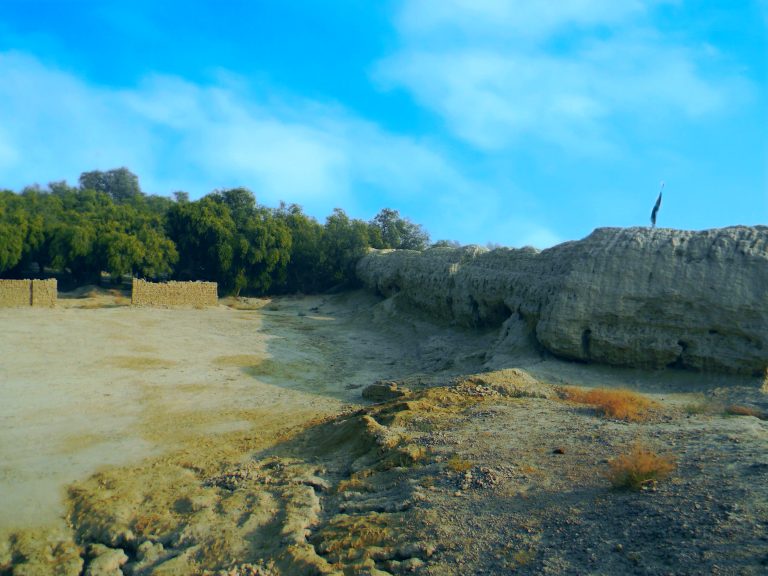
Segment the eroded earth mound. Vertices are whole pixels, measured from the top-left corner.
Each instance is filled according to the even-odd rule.
[[[729,417],[713,401],[698,407],[666,401],[656,402],[657,410],[640,422],[605,417],[593,408],[564,399],[563,388],[543,383],[521,369],[457,376],[444,384],[414,391],[374,405],[319,420],[270,447],[227,460],[203,459],[201,449],[181,451],[134,467],[111,468],[69,488],[70,537],[19,533],[0,554],[0,567],[14,563],[10,573],[108,576],[156,576],[198,574],[211,576],[352,575],[384,576],[394,574],[454,575],[477,574],[761,574],[768,560],[765,529],[768,525],[768,490],[764,416]],[[610,462],[639,442],[673,462],[671,479],[647,482],[639,492],[612,489],[607,476]]]
[[[532,248],[487,250],[474,246],[459,248],[433,248],[422,253],[411,251],[373,251],[359,262],[356,272],[366,286],[385,296],[399,298],[442,319],[464,325],[503,326],[510,346],[537,345],[562,358],[624,366],[655,369],[670,366],[709,371],[761,375],[768,365],[768,226],[734,227],[699,232],[648,228],[602,228],[580,241],[568,242],[540,252]]]

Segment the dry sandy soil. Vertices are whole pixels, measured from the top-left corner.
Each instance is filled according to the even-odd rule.
[[[495,331],[465,331],[442,326],[364,293],[316,297],[229,300],[214,309],[132,309],[120,293],[96,291],[62,297],[56,310],[0,309],[0,575],[341,574],[765,574],[768,568],[768,399],[759,381],[667,371],[652,373],[569,364],[531,352],[511,358],[498,348]],[[645,393],[658,404],[644,421],[631,422],[603,417],[592,407],[563,400],[561,386],[628,387]],[[606,475],[611,461],[639,442],[675,463],[671,476],[632,492],[613,489]],[[397,381],[397,391],[373,405],[360,391],[377,380]],[[728,414],[733,405],[748,407],[751,417]]]

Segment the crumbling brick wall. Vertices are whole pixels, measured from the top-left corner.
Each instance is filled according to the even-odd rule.
[[[197,307],[214,306],[218,304],[217,282],[177,282],[155,283],[133,278],[131,304],[137,306],[190,306]]]
[[[55,307],[57,300],[57,279],[37,280],[21,279],[23,280],[0,280],[0,307],[24,307],[28,306],[43,307]]]
[[[55,307],[57,300],[57,279],[49,279],[47,280],[31,280],[31,305],[37,307]]]

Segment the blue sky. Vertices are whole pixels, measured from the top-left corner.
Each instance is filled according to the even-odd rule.
[[[369,219],[386,206],[424,225],[434,239],[453,239],[464,243],[547,246],[588,235],[594,227],[646,225],[662,179],[666,184],[659,226],[696,229],[768,222],[768,0],[315,0],[187,1],[1,0],[0,5],[0,187],[19,190],[25,185],[65,179],[74,184],[82,171],[126,166],[139,176],[144,192],[169,195],[183,189],[195,199],[217,188],[248,186],[261,204],[298,203],[321,221],[337,206],[355,217]]]

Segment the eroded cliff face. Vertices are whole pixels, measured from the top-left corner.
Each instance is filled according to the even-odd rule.
[[[737,227],[696,232],[645,228],[602,228],[580,241],[568,242],[540,252],[531,248],[486,250],[476,247],[430,249],[422,253],[410,251],[373,251],[359,262],[356,272],[365,285],[387,297],[395,294],[440,319],[469,326],[504,326],[504,331],[520,333],[556,355],[577,360],[643,368],[676,367],[760,375],[768,369],[768,226]]]

